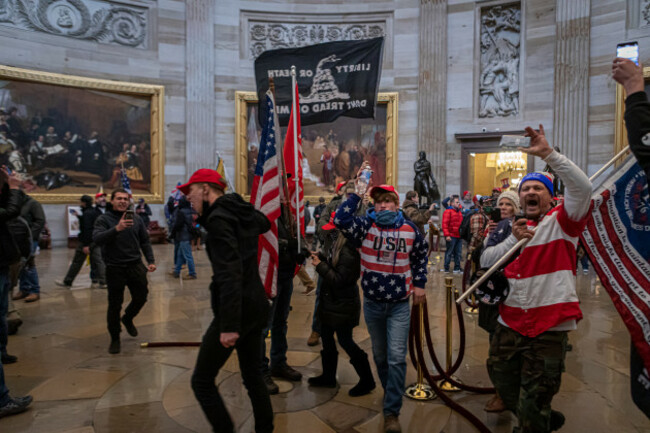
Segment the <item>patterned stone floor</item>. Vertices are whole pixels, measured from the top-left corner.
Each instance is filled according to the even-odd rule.
[[[30,411],[23,414],[0,419],[0,433],[32,433],[210,432],[209,427],[190,389],[190,378],[197,352],[195,348],[141,349],[139,343],[149,341],[198,341],[211,319],[208,287],[210,268],[204,252],[196,252],[199,280],[182,282],[169,276],[172,246],[155,246],[159,270],[150,275],[150,299],[135,323],[141,333],[134,339],[123,333],[122,354],[109,356],[107,349],[109,341],[105,324],[106,291],[89,289],[88,267],[83,269],[72,290],[55,287],[54,280],[63,276],[74,251],[66,249],[43,251],[37,258],[43,293],[41,301],[31,304],[19,303],[25,325],[9,341],[9,352],[19,357],[19,363],[5,366],[7,382],[13,395],[33,394],[35,401]],[[629,394],[629,336],[597,278],[591,273],[578,276],[579,291],[585,318],[569,336],[574,350],[569,353],[561,390],[554,400],[554,407],[564,412],[568,420],[561,432],[619,433],[650,432],[650,421],[634,406]],[[277,432],[324,432],[366,433],[382,431],[381,405],[382,392],[379,388],[366,397],[348,398],[347,391],[355,383],[356,375],[348,362],[341,360],[338,371],[339,389],[327,390],[309,389],[305,378],[301,383],[279,382],[281,393],[272,397]],[[308,376],[318,374],[320,367],[320,347],[308,347],[305,342],[310,333],[314,296],[302,295],[304,288],[296,281],[289,323],[289,363]],[[468,422],[437,400],[423,403],[405,399],[401,420],[404,432],[463,433],[476,431]],[[476,315],[465,314],[467,333],[466,355],[457,376],[466,383],[487,386],[489,382],[484,364],[488,349],[487,334],[476,326]],[[217,380],[239,432],[253,432],[251,408],[233,355]],[[436,271],[437,263],[430,271],[429,296],[431,333],[439,356],[444,353],[445,325],[443,275]],[[515,419],[510,413],[488,414],[482,408],[490,397],[461,392],[451,396],[482,420],[492,432],[510,433]],[[355,329],[355,339],[369,352],[370,342],[364,324]],[[409,366],[407,383],[416,381],[416,372]],[[454,346],[457,351],[458,333],[454,324]]]

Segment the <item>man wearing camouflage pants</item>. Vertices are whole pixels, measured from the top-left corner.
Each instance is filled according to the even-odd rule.
[[[519,198],[526,217],[513,222],[512,234],[502,242],[484,253],[481,258],[481,267],[491,266],[520,240],[526,238],[530,239],[517,258],[504,268],[504,273],[508,280],[510,293],[500,306],[498,324],[491,342],[487,364],[490,377],[507,408],[516,414],[520,425],[513,431],[519,433],[547,433],[559,429],[564,422],[564,415],[551,409],[552,398],[559,391],[564,364],[568,331],[575,330],[582,316],[577,295],[575,278],[578,235],[584,230],[589,212],[592,187],[586,175],[567,158],[552,149],[545,138],[542,125],[538,131],[526,127],[527,135],[531,137],[530,147],[523,150],[544,160],[565,183],[565,202],[551,208],[553,193],[553,176],[548,173],[538,172],[527,174],[519,183]]]

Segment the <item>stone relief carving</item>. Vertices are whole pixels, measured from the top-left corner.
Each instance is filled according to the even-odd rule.
[[[505,6],[499,5],[481,9],[480,56],[479,94],[479,118],[489,118],[514,116],[519,113],[519,72],[520,50],[521,10],[520,4],[513,4]]]
[[[6,26],[93,41],[101,43],[120,45],[139,48],[146,48],[147,24],[147,9],[121,5],[115,5],[106,1],[96,0],[0,0],[0,23]]]
[[[251,58],[256,58],[265,51],[271,49],[300,47],[320,43],[347,40],[360,40],[386,36],[386,22],[346,24],[348,25],[334,24],[275,23],[249,21],[249,52]]]
[[[650,0],[642,0],[640,4],[640,10],[642,19],[640,21],[640,26],[638,27],[645,27],[650,26]]]

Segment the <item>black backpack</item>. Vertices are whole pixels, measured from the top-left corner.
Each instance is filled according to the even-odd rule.
[[[470,211],[465,214],[462,220],[460,228],[460,238],[468,242],[471,240],[472,236],[470,224],[471,217],[479,211],[475,209]]]
[[[9,264],[24,263],[32,257],[32,243],[33,241],[32,232],[28,222],[22,217],[19,216],[6,222],[6,228],[11,241],[6,247],[6,255],[9,260]]]

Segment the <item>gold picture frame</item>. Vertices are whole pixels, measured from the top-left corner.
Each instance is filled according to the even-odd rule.
[[[249,122],[248,115],[250,106],[259,104],[256,92],[238,91],[235,94],[235,108],[236,112],[235,131],[235,188],[238,193],[244,196],[248,197],[249,179],[248,151],[247,146],[248,136],[247,127]],[[377,104],[386,106],[385,142],[386,146],[386,183],[392,185],[397,182],[398,121],[399,97],[398,92],[379,92],[377,99]],[[305,200],[315,204],[320,196],[317,195],[306,195]],[[329,196],[334,195],[330,192]]]
[[[115,100],[116,106],[125,107],[130,103],[124,101],[136,101],[139,112],[138,125],[145,130],[138,135],[140,143],[135,145],[135,138],[126,136],[120,146],[128,147],[133,157],[148,164],[141,171],[142,177],[137,188],[138,181],[130,181],[136,198],[143,198],[150,203],[164,203],[164,166],[165,162],[164,127],[164,86],[107,80],[31,70],[0,65],[0,80],[3,84],[20,86],[22,94],[28,94],[29,90],[25,83],[35,83],[34,89],[47,89],[52,93],[51,100],[55,98],[58,91],[62,94],[73,94],[71,88],[92,94],[87,98],[98,97],[93,115],[100,119],[105,113],[107,122],[121,122],[128,126],[126,115],[127,108],[121,108],[125,114],[121,119],[108,117],[105,112],[96,110],[100,105],[100,98]],[[106,188],[105,171],[111,169],[108,159],[95,160],[96,165],[102,165],[92,190],[90,185],[73,185],[77,188],[66,188],[64,192],[59,192],[55,189],[46,191],[37,185],[33,192],[26,191],[33,197],[42,203],[55,204],[77,204],[82,193],[94,196],[101,183],[103,189],[110,194],[110,189],[121,187],[121,181],[114,182],[111,188]],[[26,130],[31,134],[21,140],[34,142],[33,137],[44,134],[44,132],[31,132],[35,122],[33,117]],[[83,139],[89,138],[90,132],[80,131],[79,136],[83,138],[77,146],[80,147],[89,143]],[[62,165],[58,170],[65,173],[69,173],[69,166]],[[78,120],[61,117],[70,124]],[[86,107],[76,108],[75,114],[82,112]],[[83,173],[89,173],[87,169],[76,168]],[[46,164],[40,170],[51,168]],[[9,110],[9,106],[4,106],[4,110]],[[65,129],[60,129],[62,135]],[[98,140],[103,140],[100,134]],[[30,107],[32,111],[37,109]]]
[[[615,127],[615,144],[614,155],[618,154],[621,151],[628,145],[627,134],[624,117],[625,107],[625,97],[626,99],[625,91],[622,85],[617,84],[616,89]],[[646,93],[650,94],[650,67],[643,67],[644,85]]]

